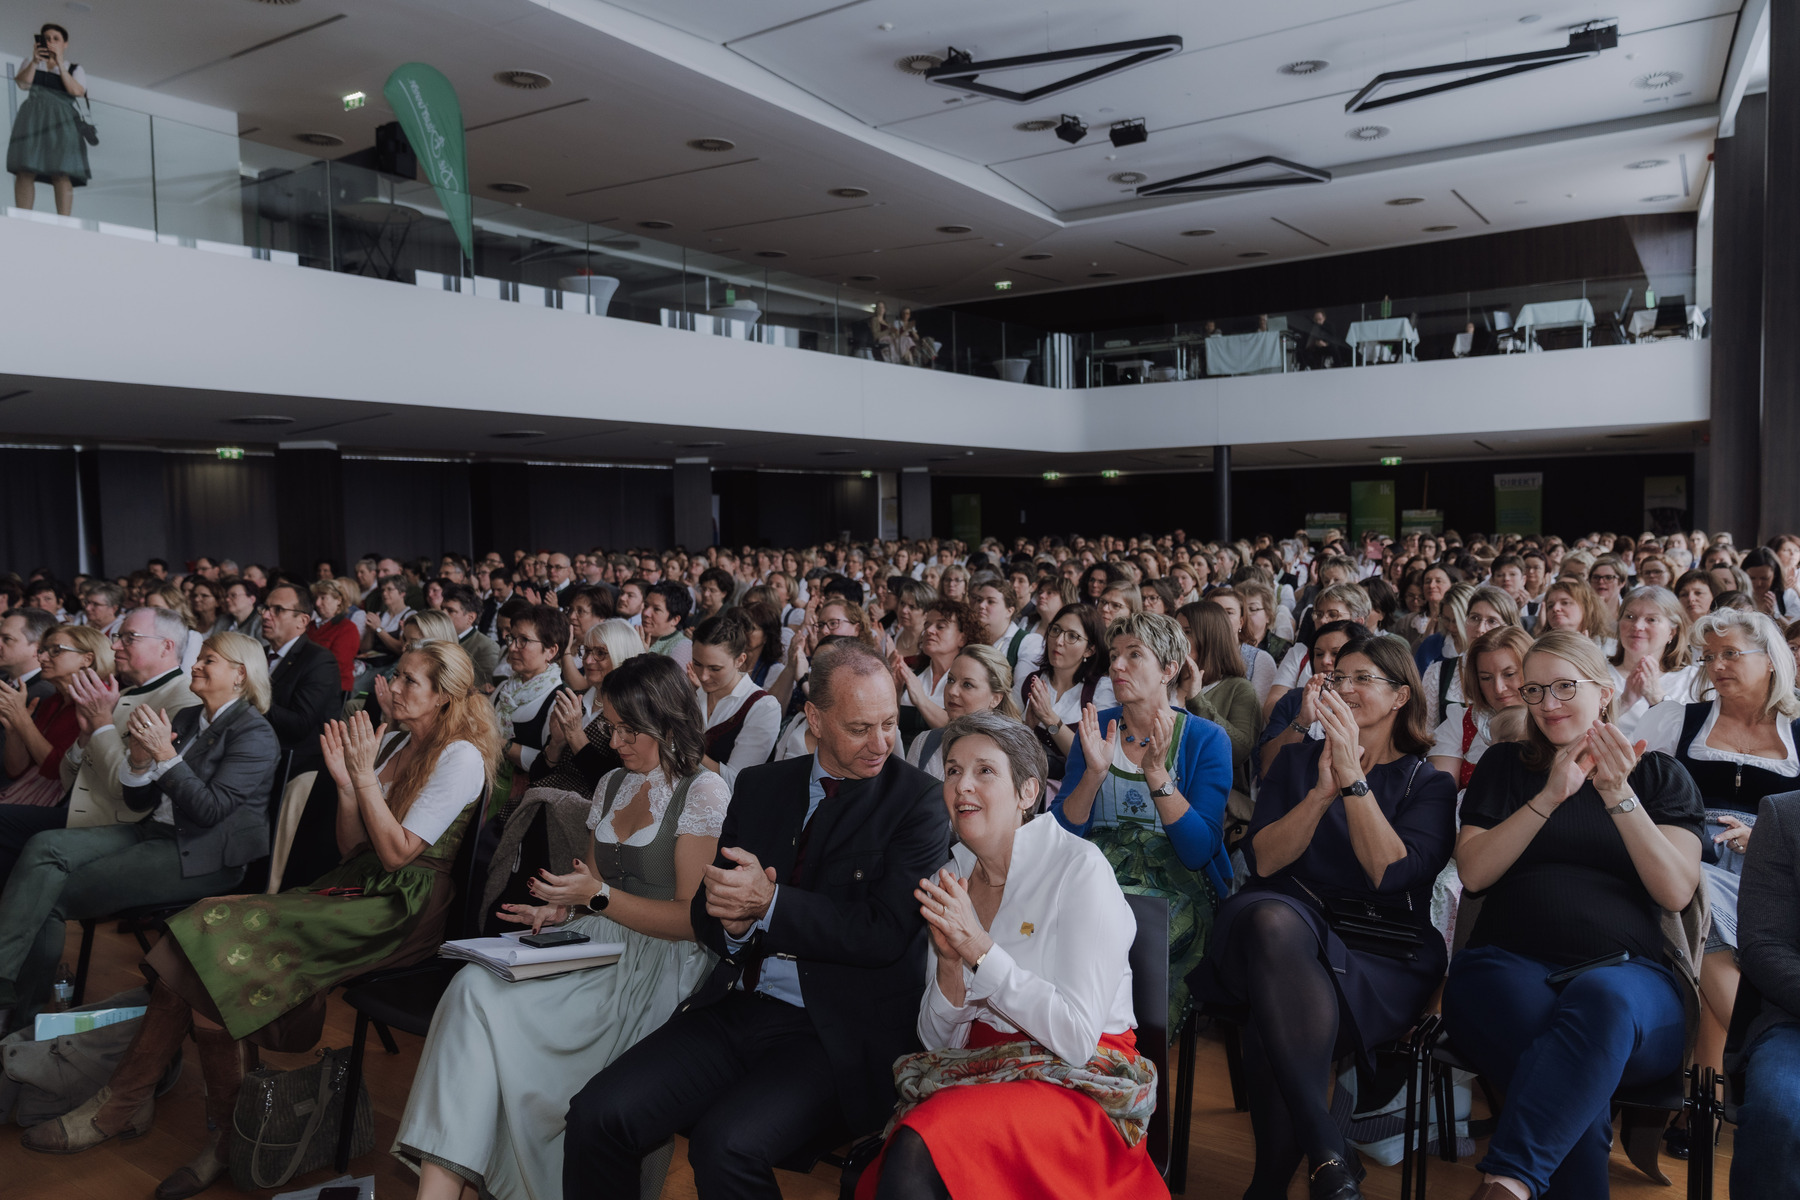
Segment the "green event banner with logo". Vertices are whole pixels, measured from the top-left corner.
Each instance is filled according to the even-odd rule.
[[[1523,472],[1494,475],[1495,499],[1495,532],[1503,534],[1537,534],[1542,532],[1542,498],[1543,472]]]
[[[1394,480],[1375,480],[1371,481],[1353,481],[1350,486],[1351,541],[1359,543],[1365,533],[1371,532],[1392,538],[1396,531],[1396,501]]]
[[[404,63],[391,74],[382,89],[437,195],[466,257],[473,258],[472,211],[463,120],[454,87],[441,72],[425,63]]]

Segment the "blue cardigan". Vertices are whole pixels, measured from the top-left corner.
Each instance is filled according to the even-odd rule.
[[[1219,725],[1177,709],[1183,727],[1179,744],[1172,749],[1169,773],[1189,805],[1188,813],[1164,829],[1182,862],[1191,870],[1204,870],[1220,899],[1228,895],[1233,872],[1223,841],[1225,807],[1233,780],[1230,738]],[[1073,834],[1086,837],[1095,823],[1092,809],[1087,821],[1078,825],[1065,817],[1063,805],[1086,771],[1085,753],[1077,737],[1069,753],[1063,790],[1050,809],[1056,820]],[[1111,722],[1122,719],[1122,705],[1098,712],[1099,725],[1104,732]]]

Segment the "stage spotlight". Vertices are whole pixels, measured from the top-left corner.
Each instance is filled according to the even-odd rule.
[[[1058,138],[1072,145],[1081,141],[1086,135],[1088,131],[1088,126],[1077,117],[1064,114],[1054,131]]]
[[[1113,123],[1108,136],[1116,148],[1145,143],[1148,136],[1144,119]]]

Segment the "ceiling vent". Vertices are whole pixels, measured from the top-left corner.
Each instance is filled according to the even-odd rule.
[[[878,275],[866,274],[852,275],[850,279],[854,282],[866,283],[878,281],[880,277]]]
[[[501,181],[488,184],[490,190],[507,194],[525,194],[531,191],[530,185],[521,182],[511,181]]]
[[[1268,256],[1269,252],[1265,251],[1248,251],[1241,252],[1236,256],[1242,259],[1257,259]]]
[[[673,228],[673,223],[662,220],[646,220],[638,222],[639,227],[654,230],[665,230]]]
[[[1053,254],[1042,252],[1020,255],[1022,261],[1044,261],[1053,258]]]
[[[937,227],[937,232],[948,234],[964,234],[972,232],[972,227],[967,225],[959,224],[950,224]]]
[[[1200,228],[1180,232],[1180,236],[1187,237],[1203,237],[1216,235],[1217,230],[1209,228]]]
[[[716,137],[703,137],[687,141],[686,145],[691,149],[704,152],[715,153],[730,151],[735,148],[736,143],[728,139]]]
[[[1329,67],[1329,62],[1325,60],[1310,59],[1291,62],[1279,68],[1279,73],[1291,76],[1306,76],[1320,73]]]
[[[266,414],[254,414],[227,418],[227,423],[241,426],[256,427],[271,427],[288,425],[295,423],[295,418],[280,415]]]
[[[839,448],[835,449],[825,450],[817,452],[818,456],[823,457],[834,457],[849,456],[858,452],[852,448]]]
[[[1662,90],[1672,87],[1682,81],[1684,77],[1683,73],[1676,71],[1658,71],[1639,76],[1632,81],[1632,86],[1645,90]]]
[[[1647,170],[1666,165],[1669,160],[1663,159],[1645,159],[1626,164],[1626,169],[1635,170]]]
[[[928,52],[903,56],[897,60],[895,64],[898,70],[909,75],[922,76],[944,63],[943,57]]]
[[[547,431],[532,429],[519,429],[496,432],[488,435],[491,439],[506,440],[521,440],[548,436]]]
[[[1091,279],[1104,279],[1117,277],[1118,272],[1108,271],[1102,271],[1098,272],[1090,272],[1087,277]]]
[[[507,70],[495,73],[494,80],[501,85],[522,90],[541,90],[551,86],[552,80],[547,74],[529,70]]]
[[[1366,125],[1347,130],[1346,137],[1352,140],[1365,142],[1377,140],[1384,138],[1391,132],[1390,128],[1378,125]]]
[[[332,134],[321,132],[304,132],[294,135],[294,140],[303,144],[318,147],[336,147],[344,144],[344,139]]]
[[[1399,197],[1385,201],[1386,205],[1399,207],[1419,204],[1424,202],[1424,197]]]
[[[1443,224],[1424,227],[1422,231],[1432,233],[1440,233],[1452,231],[1456,229],[1456,225]]]
[[[850,199],[859,199],[870,195],[869,189],[858,187],[840,187],[831,189],[827,193],[835,198]]]
[[[788,257],[788,252],[776,250],[764,250],[753,252],[756,257],[768,259],[778,259]]]
[[[1049,119],[1033,119],[1016,123],[1013,127],[1016,131],[1029,132],[1044,132],[1055,128],[1059,122]]]
[[[1642,202],[1649,203],[1663,203],[1675,200],[1679,197],[1673,194],[1659,194],[1645,197]]]
[[[1143,182],[1149,177],[1142,172],[1132,171],[1122,171],[1111,174],[1107,177],[1110,182],[1123,185],[1135,185]]]

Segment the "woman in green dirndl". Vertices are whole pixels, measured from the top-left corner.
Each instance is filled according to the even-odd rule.
[[[88,94],[80,65],[67,62],[68,33],[60,25],[48,23],[38,33],[32,57],[22,64],[15,76],[17,86],[28,93],[12,124],[5,167],[15,178],[15,205],[25,210],[35,207],[35,185],[39,178],[51,181],[58,214],[71,215],[73,187],[85,186],[91,178],[86,149],[77,118],[77,101]]]
[[[454,891],[448,870],[500,757],[493,707],[475,686],[472,662],[459,645],[427,639],[404,653],[387,691],[387,711],[399,730],[372,727],[366,712],[327,725],[321,741],[326,764],[338,789],[336,832],[343,863],[305,888],[269,895],[227,896],[204,900],[168,921],[170,932],[147,957],[155,981],[143,1025],[109,1081],[94,1098],[60,1119],[33,1128],[23,1138],[27,1148],[54,1153],[77,1152],[119,1135],[147,1132],[153,1118],[153,1089],[191,1027],[198,1047],[213,1134],[197,1159],[158,1186],[157,1200],[178,1200],[204,1190],[225,1173],[229,1156],[220,1138],[230,1128],[244,1070],[243,1041],[289,1052],[309,1049],[321,1034],[328,989],[358,974],[423,960],[436,950]]]

